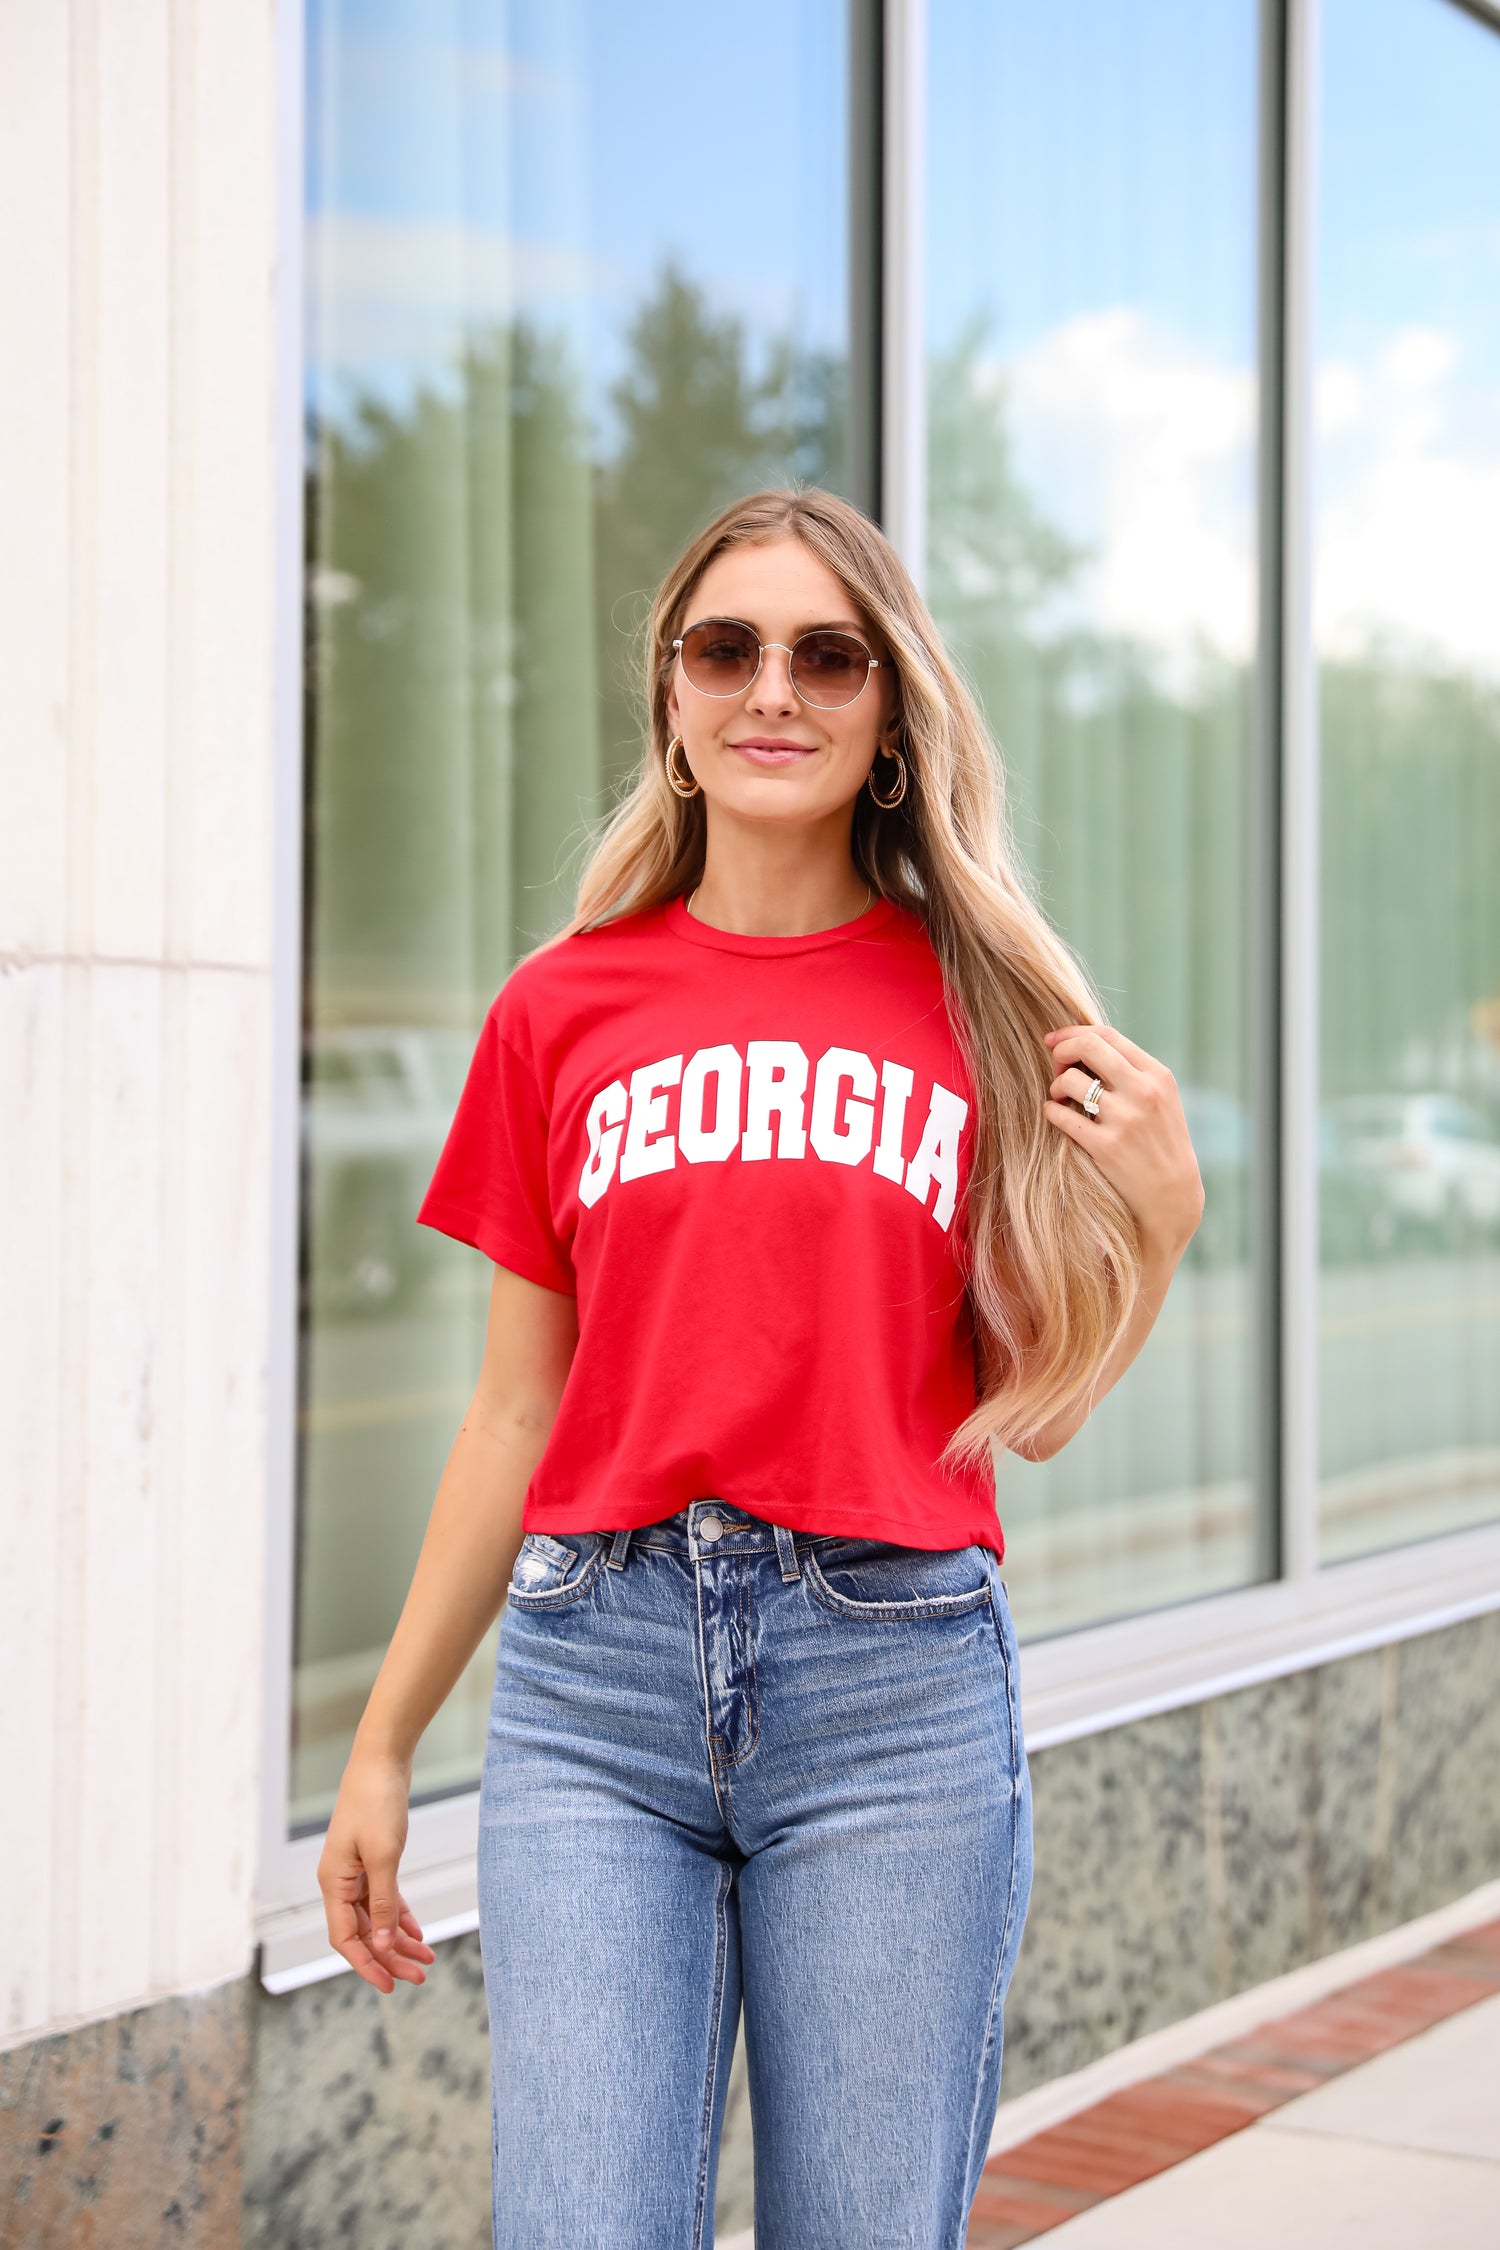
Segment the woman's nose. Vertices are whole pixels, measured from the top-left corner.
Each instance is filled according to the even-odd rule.
[[[749,702],[753,707],[786,711],[795,708],[797,700],[790,678],[790,652],[777,644],[763,644],[760,669],[750,691]]]

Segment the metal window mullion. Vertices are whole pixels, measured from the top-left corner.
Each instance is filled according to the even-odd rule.
[[[925,0],[887,0],[884,45],[884,205],[881,490],[884,529],[920,588],[925,582],[927,519],[927,437],[925,271],[927,16]]]
[[[847,490],[850,497],[879,523],[883,518],[881,437],[884,330],[885,22],[884,0],[849,0],[849,218],[848,345],[849,383]]]
[[[1453,0],[1454,5],[1490,30],[1500,30],[1500,0]]]
[[[1309,1580],[1317,1570],[1319,1478],[1319,1294],[1318,1125],[1320,1074],[1320,788],[1317,668],[1313,624],[1314,526],[1314,321],[1319,0],[1286,0],[1285,35],[1281,553],[1281,1136],[1281,1400],[1282,1576]]]
[[[1253,1330],[1251,1480],[1255,1503],[1254,1580],[1276,1579],[1282,1568],[1281,1203],[1281,935],[1282,569],[1285,161],[1285,0],[1259,0],[1257,327],[1257,493],[1258,605],[1253,687],[1254,716],[1248,785],[1247,1038],[1248,1105],[1251,1121],[1250,1226],[1247,1245]]]

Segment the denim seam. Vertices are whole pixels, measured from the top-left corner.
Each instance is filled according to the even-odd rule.
[[[1013,1786],[1013,1794],[1018,1801],[1022,1793],[1022,1762],[1025,1754],[1020,1715],[1019,1685],[1005,1633],[1005,1626],[991,1588],[990,1611],[1000,1650],[1006,1689],[1007,1717],[1010,1731]],[[1006,1594],[1008,1607],[1008,1591],[1002,1578],[999,1583]]]
[[[965,1615],[991,1601],[988,1579],[976,1590],[949,1596],[934,1596],[908,1602],[859,1602],[838,1593],[825,1579],[815,1553],[809,1550],[806,1557],[807,1566],[805,1574],[814,1597],[836,1613],[853,1617],[896,1621],[919,1618],[936,1618]]]
[[[964,2175],[966,2183],[971,2172],[981,2090],[994,2039],[996,2009],[1002,1973],[1007,1954],[1015,1903],[1019,1849],[1019,1803],[1020,1747],[1013,1690],[1012,1664],[992,1590],[987,1588],[990,1613],[1000,1647],[1004,1683],[1006,1716],[1010,1739],[1011,1805],[1011,1839],[1008,1892],[974,2094],[969,2131],[967,2135]],[[959,2215],[953,2250],[962,2250],[969,2213],[965,2209]]]
[[[739,1575],[739,1585],[742,1637],[747,1656],[748,1678],[748,1693],[751,1721],[749,1740],[741,1751],[720,1760],[725,1772],[750,1757],[758,1743],[759,1717],[758,1685],[753,1634],[750,1630],[749,1574],[741,1567]],[[712,1735],[711,1740],[722,1739]]]
[[[692,2250],[702,2250],[714,2096],[722,2025],[724,1976],[727,1960],[727,1925],[726,1904],[733,1871],[722,1860],[717,1866],[715,1907],[716,1953],[711,2012],[709,2047],[701,2125],[700,2158]]]
[[[703,1615],[703,1591],[700,1571],[693,1567],[693,1587],[706,1748],[711,1782],[721,1817],[728,1828],[731,1816],[725,1793],[721,1791],[722,1770],[715,1745],[716,1739],[713,1723],[713,1703]]]
[[[500,2177],[499,2154],[499,2113],[496,2074],[492,2066],[490,2073],[491,2087],[490,2111],[491,2115],[491,2175],[492,2197],[492,2229],[497,2240],[499,2229],[499,2187]]]

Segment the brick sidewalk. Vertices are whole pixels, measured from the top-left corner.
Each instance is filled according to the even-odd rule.
[[[1441,1944],[1411,1962],[1378,1972],[1162,2074],[1139,2081],[999,2154],[986,2165],[970,2214],[966,2250],[1015,2250],[1079,2214],[1200,2152],[1281,2106],[1500,1990],[1500,1923],[1498,1919]]]

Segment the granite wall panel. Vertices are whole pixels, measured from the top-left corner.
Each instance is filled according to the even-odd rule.
[[[1031,1758],[1036,1868],[1021,1955],[1006,2011],[1003,2084],[1033,2083],[1069,2072],[1104,2047],[1113,2047],[1199,2006],[1209,1970],[1201,1905],[1205,1876],[1200,1733],[1198,1712],[1187,1709],[1052,1748]]]
[[[481,2250],[490,2242],[490,2121],[487,2026],[478,1939],[473,1935],[444,1943],[423,1987],[398,1984],[388,1996],[348,1974],[277,1997],[256,1987],[251,2005],[254,2096],[247,2131],[244,2242],[247,2250]]]
[[[1214,1701],[1051,1748],[1033,1758],[1037,1883],[1007,2008],[1004,2094],[1009,2099],[1191,2012],[1427,1912],[1500,1875],[1500,1612],[1242,1690]]]
[[[199,1995],[173,1998],[0,2053],[0,2245],[5,2250],[201,2250],[235,2250],[241,2235],[243,2118],[251,2075],[248,2039],[249,1981],[233,1981]]]
[[[1403,1922],[1445,1898],[1461,1894],[1500,1873],[1500,1613],[1492,1613],[1446,1632],[1426,1636],[1401,1645],[1390,1750],[1393,1763],[1388,1922]]]

